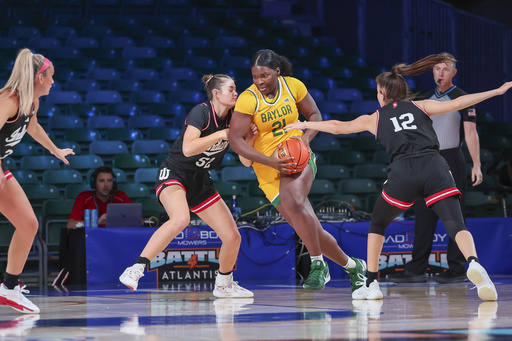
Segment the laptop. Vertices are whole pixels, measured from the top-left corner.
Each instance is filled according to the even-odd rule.
[[[107,212],[106,227],[142,227],[142,203],[108,203],[107,206]]]

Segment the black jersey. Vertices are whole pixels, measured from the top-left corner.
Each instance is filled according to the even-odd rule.
[[[377,111],[377,130],[376,139],[384,146],[391,161],[397,156],[406,154],[415,153],[425,150],[439,150],[439,143],[435,132],[432,126],[432,121],[427,113],[412,101],[390,103]]]
[[[34,114],[33,109],[33,105],[30,115],[25,115],[21,114],[19,110],[16,115],[12,118],[8,119],[0,130],[0,159],[3,159],[8,156],[12,154],[15,147],[22,139],[26,132],[31,119]]]
[[[456,148],[460,147],[464,139],[464,126],[463,122],[469,122],[476,123],[476,113],[474,107],[470,105],[470,107],[441,115],[432,116],[433,126],[440,143],[440,150]],[[437,89],[433,89],[421,95],[419,98],[424,99],[429,99],[439,101],[447,101],[452,100],[467,94],[466,92],[456,86],[453,86],[443,93],[439,93]]]
[[[197,105],[191,110],[186,119],[180,135],[169,150],[168,157],[172,164],[177,164],[183,169],[198,171],[204,170],[206,171],[220,167],[223,158],[229,147],[229,140],[220,140],[201,154],[187,157],[183,154],[183,139],[187,126],[192,125],[201,131],[200,137],[204,137],[212,134],[217,131],[229,128],[229,123],[231,116],[231,109],[225,119],[220,119],[216,114],[210,101]]]

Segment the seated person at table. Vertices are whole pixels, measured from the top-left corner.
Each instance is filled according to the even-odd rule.
[[[96,169],[92,174],[90,183],[92,191],[85,191],[79,194],[76,199],[67,225],[68,228],[84,227],[84,209],[98,209],[98,227],[105,227],[106,219],[107,204],[112,203],[131,203],[131,201],[125,193],[116,189],[116,181],[115,174],[110,167],[103,166]]]

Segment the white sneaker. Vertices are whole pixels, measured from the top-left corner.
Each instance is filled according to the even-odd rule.
[[[127,268],[119,278],[120,281],[129,288],[133,290],[137,290],[138,284],[138,280],[142,277],[144,276],[144,272],[145,266],[144,264],[137,263],[132,266]]]
[[[19,312],[33,314],[38,314],[41,310],[23,295],[29,293],[29,290],[24,289],[26,286],[17,285],[14,289],[10,290],[4,284],[0,284],[0,304],[4,305],[8,305]]]
[[[352,292],[352,299],[355,300],[365,300],[363,299],[372,300],[379,300],[383,298],[383,295],[381,291],[379,286],[379,282],[375,279],[370,285],[368,288],[365,283],[359,288]]]
[[[238,285],[238,282],[232,280],[232,273],[227,283],[221,283],[218,276],[215,283],[215,288],[213,292],[213,296],[221,298],[230,297],[242,298],[253,297],[254,295],[252,292]]]
[[[467,272],[467,276],[470,281],[477,287],[478,293],[479,298],[486,301],[496,301],[498,296],[496,289],[494,285],[488,275],[485,269],[477,262],[473,260],[469,265]]]

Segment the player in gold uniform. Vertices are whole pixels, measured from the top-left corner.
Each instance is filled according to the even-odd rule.
[[[329,269],[323,259],[324,255],[345,268],[351,279],[352,290],[356,290],[361,285],[360,277],[365,273],[366,265],[364,261],[353,257],[348,257],[337,244],[336,239],[324,230],[307,198],[316,172],[316,167],[313,156],[308,165],[302,172],[297,173],[286,163],[289,159],[280,160],[275,152],[279,145],[286,140],[292,138],[299,138],[308,145],[317,132],[309,130],[304,134],[297,130],[285,132],[283,128],[288,124],[298,121],[300,111],[309,121],[321,121],[322,117],[315,102],[301,81],[292,77],[292,64],[284,57],[270,50],[259,50],[252,59],[251,68],[254,84],[241,94],[237,101],[233,115],[229,134],[230,146],[236,153],[252,161],[260,186],[266,196],[295,230],[309,251],[312,263],[309,275],[304,284],[304,288],[314,290],[323,289],[330,278]],[[251,125],[257,126],[257,136],[252,146],[243,139],[251,133]]]

